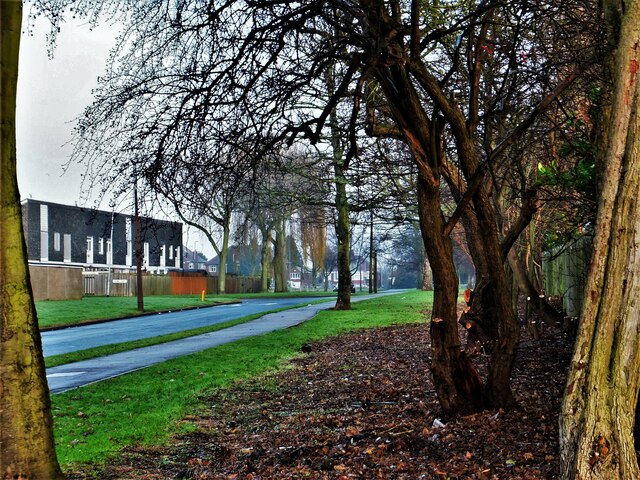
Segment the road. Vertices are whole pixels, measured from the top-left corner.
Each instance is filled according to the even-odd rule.
[[[323,303],[265,315],[255,320],[221,330],[161,344],[137,349],[107,356],[73,363],[47,369],[47,375],[50,391],[54,393],[60,393],[67,390],[124,374],[162,362],[248,337],[270,332],[279,329],[294,326],[312,317],[320,310],[329,308],[335,303],[333,301]]]
[[[245,338],[300,324],[316,315],[321,310],[331,308],[336,301],[332,299],[326,302],[264,315],[255,320],[221,330],[174,341],[84,361],[77,362],[47,369],[47,377],[51,393],[60,393],[75,388],[111,378],[131,372],[165,361]],[[352,297],[352,303],[377,296],[404,293],[401,289],[369,296]],[[124,322],[120,320],[111,324]],[[211,307],[215,309],[222,307]]]
[[[242,301],[241,303],[166,313],[149,315],[102,323],[73,327],[65,329],[41,332],[44,356],[63,354],[95,347],[149,338],[196,328],[214,325],[254,314],[296,305],[303,305],[320,299],[317,297],[301,298],[255,299]]]

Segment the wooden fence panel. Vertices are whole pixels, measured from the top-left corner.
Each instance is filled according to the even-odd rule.
[[[219,295],[219,278],[215,276],[205,276],[199,273],[172,272],[168,275],[161,275],[143,274],[143,289],[144,295],[200,295],[203,290],[209,295]],[[137,295],[136,284],[136,272],[129,272],[88,271],[82,273],[84,288],[84,295],[99,296],[133,296]],[[226,281],[226,293],[256,293],[260,291],[260,279],[255,277],[245,277],[227,276]],[[109,293],[109,278],[111,278],[111,289]]]
[[[561,298],[563,307],[567,315],[577,317],[580,313],[584,299],[584,292],[588,267],[591,258],[592,246],[592,238],[584,236],[578,240],[574,244],[555,254],[548,254],[543,257],[543,275],[545,294],[549,296]]]
[[[225,293],[260,293],[261,283],[260,278],[256,277],[247,277],[243,276],[239,277],[234,275],[225,277]],[[219,276],[209,276],[207,279],[207,293],[218,295],[219,293]]]
[[[132,276],[130,272],[112,272],[111,296],[132,296],[134,295],[136,280],[135,275]]]
[[[84,281],[81,268],[73,267],[66,267],[33,265],[29,265],[30,278],[34,300],[78,300],[82,298]]]
[[[207,294],[214,295],[219,295],[219,277],[217,276],[209,276],[206,278],[207,282]]]
[[[144,295],[151,295],[155,296],[160,295],[172,295],[172,278],[164,275],[143,275],[143,289]]]
[[[188,295],[201,294],[202,290],[207,291],[207,279],[203,276],[194,277],[190,276],[183,277],[177,276],[171,276],[171,293],[175,295]]]

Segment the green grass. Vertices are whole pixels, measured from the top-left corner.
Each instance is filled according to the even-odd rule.
[[[35,302],[40,327],[62,326],[79,324],[87,321],[116,318],[123,318],[137,315],[137,297],[85,297],[80,300],[53,301],[49,300]],[[236,299],[235,297],[207,296],[203,303],[199,295],[169,295],[165,296],[150,296],[144,298],[144,310],[149,313],[167,310],[174,310],[191,307],[209,306]]]
[[[424,310],[429,308],[432,299],[431,292],[412,291],[398,295],[380,297],[354,304],[353,311],[322,311],[314,318],[297,327],[278,331],[229,344],[167,362],[120,377],[52,397],[58,455],[62,464],[67,470],[77,464],[100,463],[117,454],[123,446],[133,444],[158,444],[166,441],[169,434],[183,428],[180,419],[201,409],[200,398],[206,391],[227,386],[236,380],[261,374],[284,366],[288,360],[297,355],[304,343],[353,330],[404,323],[425,322]]]
[[[212,332],[250,321],[260,317],[265,313],[261,313],[205,327],[198,328],[150,338],[133,341],[101,346],[77,351],[64,354],[50,356],[45,358],[45,366],[48,368],[66,364],[109,355],[122,352],[168,342],[206,333]]]
[[[270,313],[274,313],[290,309],[298,308],[302,305],[295,305],[258,313],[229,321],[207,326],[144,339],[107,345],[56,355],[45,357],[45,366],[48,368],[66,364],[113,354],[149,346],[156,345],[197,335],[216,331],[227,328],[259,318]],[[326,300],[316,300],[309,302],[312,304],[321,303]]]

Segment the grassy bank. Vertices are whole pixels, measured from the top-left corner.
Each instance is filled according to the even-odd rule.
[[[137,297],[84,297],[80,300],[74,300],[52,301],[48,300],[35,302],[38,315],[40,328],[46,327],[74,325],[88,321],[115,318],[124,318],[137,315]],[[203,302],[199,295],[168,295],[166,296],[150,296],[144,298],[144,308],[147,313],[169,310],[175,310],[192,307],[210,306],[237,300],[233,298],[218,296],[207,296]]]
[[[304,343],[356,329],[425,321],[424,311],[431,305],[431,293],[414,291],[408,293],[378,298],[354,304],[354,309],[348,312],[324,311],[314,318],[297,327],[239,341],[158,365],[121,377],[82,388],[52,397],[56,431],[56,441],[60,460],[66,469],[75,463],[103,462],[111,455],[115,455],[123,445],[141,443],[146,444],[164,442],[170,433],[180,428],[179,419],[200,408],[199,398],[206,390],[226,386],[237,379],[260,374],[283,366],[286,360],[298,354]]]
[[[63,354],[45,357],[45,366],[48,368],[66,364],[105,356],[136,349],[160,344],[216,331],[253,320],[264,315],[264,313],[260,313],[205,327],[177,332],[175,333],[122,343],[106,345]]]
[[[45,357],[45,366],[48,368],[100,357],[122,352],[169,342],[207,333],[213,332],[251,321],[261,317],[268,313],[275,313],[281,311],[298,308],[301,305],[294,305],[250,315],[243,317],[216,324],[193,329],[126,342],[105,345],[71,352],[63,354],[49,356]],[[318,300],[311,301],[312,304],[325,302],[327,298],[318,298]]]

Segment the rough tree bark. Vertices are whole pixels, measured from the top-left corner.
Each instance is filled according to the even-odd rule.
[[[504,261],[502,254],[495,215],[487,192],[485,188],[476,188],[472,193],[472,202],[487,269],[487,281],[484,285],[483,300],[483,314],[486,318],[487,332],[492,341],[491,356],[484,391],[485,405],[497,407],[512,405],[515,401],[511,390],[510,379],[520,338],[520,326],[511,305],[508,285],[503,265]],[[458,157],[464,176],[469,184],[480,172],[481,166],[472,132],[468,127],[464,113],[457,107],[450,104],[438,87],[433,77],[423,70],[421,74],[422,82],[447,119],[455,140]],[[423,69],[423,65],[417,65],[418,69]]]
[[[336,165],[334,169],[336,173],[336,207],[337,215],[336,222],[338,273],[338,292],[335,310],[351,310],[351,287],[350,252],[350,225],[348,215],[348,203],[346,189],[346,181],[340,167]]]
[[[347,188],[348,181],[346,175],[350,163],[345,157],[341,139],[342,133],[337,112],[333,108],[329,117],[331,136],[330,140],[334,174],[336,219],[335,229],[337,240],[337,254],[338,288],[335,310],[351,310],[351,286],[352,282],[350,254],[351,244],[351,234]],[[325,83],[330,96],[336,92],[335,73],[332,69],[325,74]]]
[[[434,299],[430,329],[432,345],[432,360],[431,369],[438,398],[446,416],[454,416],[481,410],[484,404],[481,380],[465,353],[461,349],[457,325],[458,278],[453,259],[452,244],[441,209],[440,172],[441,158],[436,147],[440,139],[431,133],[432,122],[423,108],[404,65],[393,65],[389,67],[376,69],[375,74],[389,102],[390,111],[408,146],[419,169],[418,182],[418,207],[421,231],[425,248],[433,273]]]
[[[465,414],[480,410],[483,406],[482,383],[466,354],[461,348],[457,325],[458,276],[455,269],[451,240],[442,234],[446,225],[440,209],[440,189],[438,183],[429,182],[420,176],[418,183],[418,205],[420,221],[425,247],[432,266],[434,289],[434,297],[430,327],[432,346],[432,362],[431,369],[438,398],[445,413],[449,415]]]
[[[430,263],[427,256],[425,255],[421,263],[420,268],[420,289],[424,291],[433,291],[433,275]]]
[[[23,236],[21,208],[16,176],[15,118],[18,65],[22,12],[21,1],[1,1],[0,6],[0,76],[1,120],[0,145],[0,314],[2,318],[0,325],[0,478],[63,479],[56,457],[49,394],[46,378],[40,338],[29,278],[25,244]]]
[[[640,156],[639,72],[640,68],[640,0],[624,2],[604,1],[605,16],[617,42],[613,71],[613,94],[606,143],[602,145],[604,171],[599,203],[593,254],[588,277],[584,304],[561,412],[560,425],[561,479],[640,479],[633,438],[634,417],[640,384],[640,311],[637,304],[640,293]]]
[[[261,252],[261,292],[267,292],[269,289],[269,279],[271,251],[270,250],[271,234],[269,229],[260,227],[262,241]]]
[[[288,290],[286,256],[286,235],[285,226],[286,220],[283,218],[275,222],[274,258],[273,260],[274,268],[274,291],[277,292],[288,292]]]

